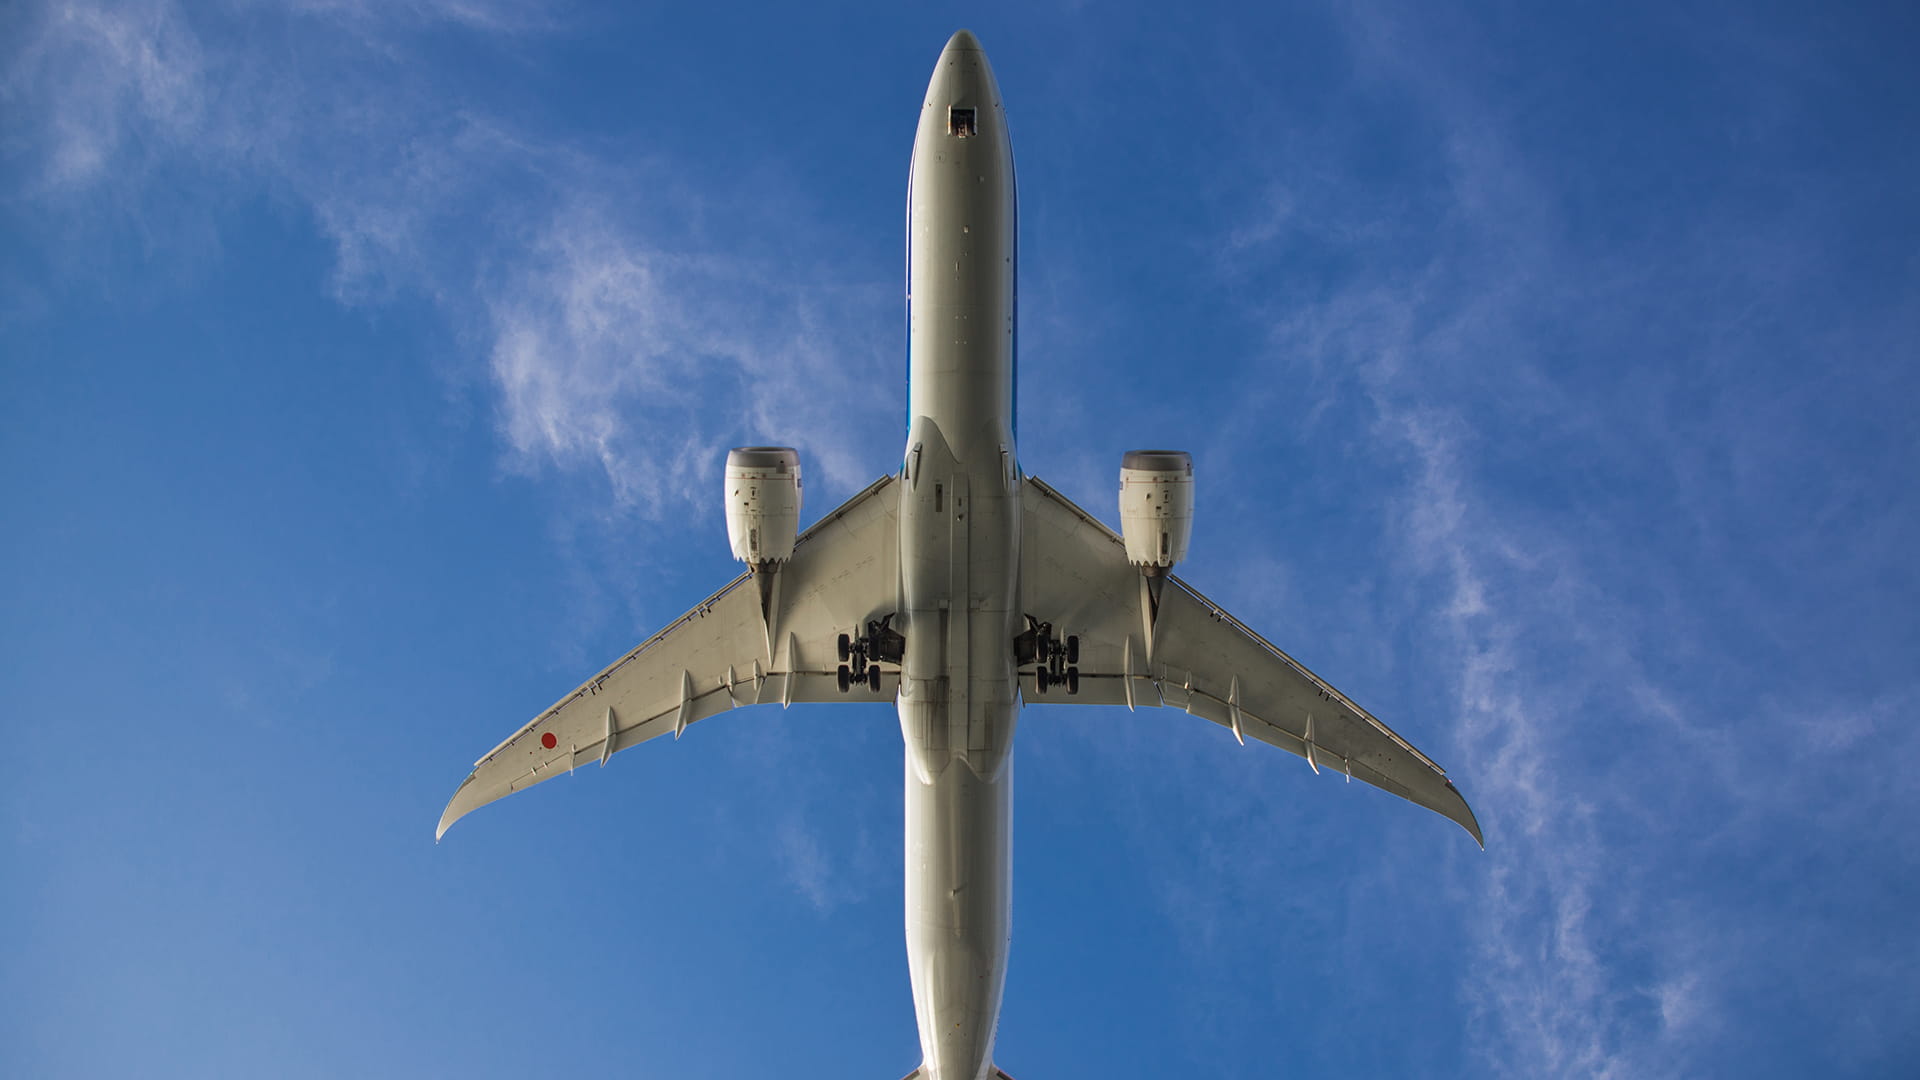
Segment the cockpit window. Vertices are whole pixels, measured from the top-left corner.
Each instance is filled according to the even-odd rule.
[[[977,134],[977,109],[972,107],[962,108],[953,106],[949,111],[949,134],[962,138],[971,137]]]

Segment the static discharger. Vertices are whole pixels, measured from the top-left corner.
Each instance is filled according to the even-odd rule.
[[[859,702],[884,703],[879,661],[902,668],[894,699],[907,765],[903,779],[905,944],[923,1062],[910,1076],[1007,1079],[992,1061],[1011,937],[1013,735],[1023,698],[1023,666],[1062,658],[1067,691],[1055,703],[1111,705],[1111,682],[1090,682],[1108,692],[1078,695],[1078,681],[1120,678],[1126,705],[1173,707],[1230,730],[1241,747],[1257,741],[1302,755],[1317,775],[1326,752],[1352,777],[1352,756],[1368,765],[1362,780],[1447,817],[1483,843],[1479,825],[1440,767],[1172,573],[1188,551],[1194,519],[1194,461],[1184,450],[1130,450],[1120,459],[1119,533],[1021,469],[1014,428],[1017,203],[1011,150],[998,84],[976,37],[964,30],[951,36],[921,98],[907,197],[907,453],[899,466],[800,535],[800,455],[790,446],[737,447],[727,454],[724,493],[728,543],[754,580],[736,579],[490,751],[453,793],[434,835],[471,811],[556,776],[561,742],[591,749],[592,711],[617,700],[631,711],[626,728],[608,707],[600,760],[715,713],[723,689],[733,704],[846,701],[861,670]],[[1299,734],[1291,727],[1314,692],[1336,709],[1335,745],[1322,752],[1311,714]],[[729,401],[705,403],[712,415],[728,416]],[[528,732],[545,750],[527,752]],[[777,696],[762,681],[781,678]]]

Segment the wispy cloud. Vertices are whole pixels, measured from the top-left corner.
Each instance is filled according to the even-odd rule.
[[[570,205],[541,226],[533,252],[484,292],[492,338],[492,373],[502,392],[505,434],[522,463],[570,465],[586,460],[601,466],[621,504],[661,508],[703,503],[712,485],[712,463],[725,445],[749,433],[802,446],[808,468],[830,493],[871,480],[875,457],[835,414],[876,412],[903,402],[865,392],[881,360],[875,333],[853,328],[880,326],[881,289],[801,290],[788,275],[746,258],[693,255],[647,248],[607,207]]]
[[[1223,276],[1239,281],[1330,222],[1353,253],[1310,293],[1252,309],[1270,336],[1241,397],[1220,438],[1258,446],[1278,413],[1352,454],[1331,464],[1397,479],[1400,494],[1386,509],[1379,588],[1401,598],[1397,624],[1442,647],[1428,674],[1452,682],[1452,745],[1433,747],[1474,803],[1489,836],[1486,862],[1462,864],[1462,918],[1476,945],[1461,990],[1477,1014],[1471,1043],[1496,1075],[1682,1075],[1724,1054],[1739,1017],[1792,1013],[1799,991],[1754,992],[1777,979],[1821,985],[1822,1017],[1869,1016],[1880,1029],[1911,1016],[1895,976],[1862,973],[1855,923],[1825,908],[1865,905],[1916,880],[1911,848],[1888,824],[1920,810],[1920,789],[1899,770],[1845,783],[1836,770],[1864,744],[1881,760],[1912,760],[1913,676],[1895,665],[1814,701],[1788,690],[1858,648],[1879,655],[1892,625],[1883,611],[1851,604],[1858,626],[1834,622],[1829,602],[1791,585],[1796,573],[1848,582],[1901,565],[1882,538],[1916,531],[1908,485],[1887,473],[1857,479],[1844,464],[1812,472],[1834,487],[1806,489],[1801,463],[1838,452],[1775,394],[1825,415],[1834,378],[1877,398],[1913,320],[1910,306],[1823,288],[1825,196],[1810,176],[1769,202],[1674,206],[1679,232],[1632,226],[1606,237],[1586,236],[1565,160],[1517,140],[1508,111],[1473,81],[1476,29],[1374,12],[1348,25],[1359,76],[1441,150],[1437,187],[1362,216],[1345,192],[1339,135],[1304,129],[1217,246]],[[1863,838],[1893,863],[1839,865],[1822,852]],[[1889,448],[1908,445],[1872,406],[1860,422]],[[1363,419],[1365,439],[1326,430],[1327,415]],[[1770,882],[1760,898],[1703,866]],[[1841,636],[1818,639],[1786,625],[1798,616]],[[1826,356],[1843,339],[1858,362],[1834,368]],[[1822,1053],[1847,1055],[1845,1039],[1812,1034]],[[1826,539],[1838,527],[1861,533],[1867,547]],[[1821,509],[1803,518],[1779,509],[1781,498]],[[1240,564],[1235,581],[1263,576]]]
[[[113,6],[78,4],[45,6],[31,13],[17,13],[21,33],[9,49],[8,74],[0,87],[11,113],[25,128],[14,137],[33,143],[25,192],[28,196],[95,184],[111,169],[140,165],[141,145],[153,134],[164,140],[186,140],[197,136],[205,108],[205,61],[198,41],[172,5],[156,2]]]
[[[370,33],[385,34],[399,28],[452,26],[491,33],[521,33],[540,30],[557,30],[562,25],[552,5],[514,0],[388,0],[294,0],[286,6],[295,12],[367,29]]]
[[[802,449],[810,510],[822,511],[884,470],[905,398],[891,341],[899,329],[895,266],[878,282],[848,272],[788,191],[742,190],[739,181],[613,142],[576,143],[475,108],[449,89],[424,48],[433,31],[460,30],[471,47],[515,49],[523,31],[567,32],[541,8],[523,4],[310,2],[269,10],[199,10],[151,0],[127,4],[49,4],[29,18],[4,86],[8,115],[32,118],[7,146],[20,180],[6,195],[47,215],[49,239],[112,242],[100,232],[146,231],[172,261],[180,206],[207,218],[233,198],[276,200],[308,218],[335,255],[326,287],[340,304],[363,310],[424,308],[441,319],[468,360],[445,373],[451,385],[487,387],[505,470],[563,481],[565,517],[551,532],[567,560],[595,568],[575,574],[585,625],[610,618],[608,593],[624,589],[636,606],[659,602],[634,568],[631,524],[717,515],[718,467],[726,445],[781,441]],[[821,915],[866,896],[874,873],[891,874],[863,828],[821,828],[850,802],[824,780],[793,780],[805,748],[777,741],[778,762],[748,763],[789,795],[784,818],[755,826],[796,892]],[[277,36],[233,21],[266,22],[301,42],[292,55],[270,56],[247,45]],[[646,626],[671,611],[624,611],[625,621]],[[871,818],[879,792],[863,792],[860,816]]]
[[[38,14],[5,87],[12,114],[39,118],[19,141],[31,180],[13,195],[57,209],[116,199],[125,218],[157,218],[150,181],[123,181],[129,171],[162,168],[209,185],[202,198],[219,201],[232,190],[288,193],[307,209],[336,251],[333,291],[345,304],[430,301],[494,388],[507,465],[518,470],[601,477],[604,514],[667,517],[710,508],[709,492],[722,448],[737,441],[788,441],[801,447],[816,491],[844,494],[871,479],[877,449],[863,433],[889,430],[878,418],[901,405],[883,335],[894,326],[894,289],[792,257],[806,239],[776,231],[695,235],[684,223],[708,216],[696,162],[674,167],[654,158],[568,144],[498,117],[455,106],[415,47],[423,26],[456,26],[508,46],[506,31],[559,30],[540,8],[512,3],[302,4],[286,12],[251,12],[302,36],[303,49],[288,62],[249,52],[243,28],[157,0],[131,5],[52,5]],[[733,200],[779,220],[783,196],[761,191]]]
[[[788,818],[778,825],[776,837],[780,859],[786,870],[789,882],[805,897],[818,913],[827,913],[848,897],[837,879],[830,859],[818,834],[797,819]]]

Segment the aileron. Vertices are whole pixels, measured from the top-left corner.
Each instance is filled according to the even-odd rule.
[[[924,1063],[912,1076],[1009,1078],[992,1063],[1011,929],[1013,738],[1022,701],[1176,708],[1224,726],[1241,746],[1258,741],[1302,756],[1316,774],[1332,768],[1441,813],[1481,837],[1471,812],[1438,766],[1357,705],[1172,574],[1188,548],[1194,520],[1194,460],[1181,450],[1130,450],[1120,459],[1120,534],[1019,469],[1014,437],[1017,213],[1011,151],[997,84],[976,38],[962,30],[949,40],[927,89],[908,179],[908,402],[906,447],[897,475],[883,477],[802,533],[800,454],[789,446],[736,447],[727,454],[724,493],[728,543],[746,572],[528,723],[478,761],[442,814],[437,834],[474,808],[667,733],[677,739],[710,715],[760,703],[823,701],[892,702],[905,749],[906,946]]]
[[[796,539],[793,557],[779,572],[794,587],[786,594],[808,600],[776,615],[785,632],[783,656],[767,656],[767,614],[752,573],[744,573],[570,693],[481,757],[444,812],[437,835],[466,813],[589,761],[604,763],[615,753],[666,733],[679,739],[692,724],[740,705],[759,703],[767,680],[779,680],[780,701],[880,700],[898,681],[882,677],[878,691],[866,683],[841,693],[833,670],[793,669],[803,656],[832,656],[834,635],[861,627],[867,618],[892,611],[897,599],[897,529],[892,527],[897,499],[893,478],[883,477]],[[754,671],[752,702],[736,697],[742,667]]]
[[[1341,772],[1443,814],[1483,843],[1476,819],[1438,765],[1352,700],[1176,576],[1166,575],[1153,611],[1139,571],[1127,561],[1124,540],[1038,479],[1028,478],[1024,500],[1022,574],[1028,611],[1075,631],[1081,640],[1080,696],[1048,695],[1035,703],[1137,704],[1134,679],[1143,675],[1156,689],[1160,703],[1221,724],[1243,743],[1250,737],[1303,757],[1315,773],[1337,761]],[[1136,673],[1135,632],[1146,625],[1146,670]],[[1118,693],[1102,693],[1102,684],[1111,682]]]

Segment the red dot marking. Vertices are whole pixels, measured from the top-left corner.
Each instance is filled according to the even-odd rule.
[[[550,750],[555,748],[557,744],[557,739],[554,733],[548,732],[541,735],[541,743],[543,747]]]

